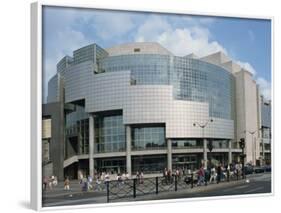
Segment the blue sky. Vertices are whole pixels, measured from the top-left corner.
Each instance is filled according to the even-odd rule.
[[[107,48],[122,43],[140,41],[151,41],[158,42],[176,55],[180,56],[194,53],[200,57],[219,51],[222,51],[243,67],[253,73],[255,79],[260,86],[261,91],[264,96],[269,99],[271,92],[271,20],[230,18],[218,17],[182,15],[117,11],[67,8],[59,7],[45,7],[43,13],[43,100],[46,101],[47,91],[47,82],[56,72],[56,64],[63,56],[68,55],[72,56],[74,50],[91,43],[96,43],[102,47]]]

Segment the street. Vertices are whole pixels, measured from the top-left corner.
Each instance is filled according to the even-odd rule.
[[[118,199],[110,201],[111,202],[145,201],[150,200],[173,199],[185,198],[208,197],[230,195],[241,195],[263,193],[271,193],[271,173],[262,173],[260,174],[256,174],[248,175],[246,180],[241,179],[237,181],[226,182],[222,182],[218,184],[210,184],[207,186],[203,186],[185,189],[177,191],[162,192],[158,194],[149,194],[141,196]],[[48,192],[44,192],[43,197],[43,206],[47,207],[50,206],[73,205],[90,204],[105,203],[107,202],[106,191],[99,191],[83,192],[79,189],[77,183],[74,188],[70,192],[62,190],[58,188]]]

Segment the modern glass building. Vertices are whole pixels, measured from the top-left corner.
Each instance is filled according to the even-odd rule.
[[[60,164],[55,172],[60,179],[65,175],[75,178],[79,169],[88,174],[104,171],[117,173],[124,172],[134,174],[138,171],[142,171],[146,174],[160,174],[165,167],[171,170],[178,168],[183,169],[196,169],[202,164],[206,165],[210,162],[227,164],[239,160],[241,152],[237,142],[243,136],[246,140],[247,161],[252,161],[255,165],[259,159],[260,150],[256,150],[258,154],[253,159],[251,153],[254,146],[245,132],[250,129],[259,129],[261,125],[258,88],[250,73],[237,65],[221,52],[210,55],[200,59],[193,54],[182,57],[176,56],[157,43],[144,42],[146,43],[129,43],[106,49],[101,48],[96,43],[74,51],[73,57],[66,56],[57,65],[57,74],[48,82],[48,102],[45,106],[58,103],[63,129],[62,133],[56,138],[50,138],[50,147],[60,144],[60,151],[51,159],[54,164]],[[258,131],[256,139],[261,138]],[[52,117],[52,112],[48,112],[49,117]],[[63,156],[63,160],[58,155]]]

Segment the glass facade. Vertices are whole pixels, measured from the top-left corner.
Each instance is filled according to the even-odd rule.
[[[110,174],[115,174],[122,173],[126,172],[126,159],[125,157],[121,157],[119,158],[107,158],[95,159],[95,168],[97,168],[97,171],[98,173],[103,172],[107,172]]]
[[[184,171],[190,169],[192,170],[196,168],[200,168],[199,167],[201,163],[201,160],[202,154],[174,154],[172,157],[172,164],[173,170],[177,169],[181,169],[185,172],[187,171]]]
[[[123,116],[121,115],[110,115],[102,116],[104,115],[99,115],[95,117],[95,149],[94,149],[96,153],[112,152],[116,152],[125,151],[126,146],[125,141],[125,127],[123,124]]]
[[[174,95],[176,99],[203,102],[209,102],[209,113],[211,117],[223,118],[226,119],[233,119],[233,115],[234,111],[233,107],[234,105],[234,78],[229,72],[218,66],[194,59],[182,57],[174,57],[173,64],[172,80],[172,84],[174,89]]]
[[[75,105],[75,111],[74,111],[65,115],[65,125],[66,145],[66,158],[78,154],[88,154],[89,152],[89,114],[84,111],[84,107],[79,105]]]
[[[214,140],[213,138],[212,142],[213,148],[219,148],[217,149],[222,148],[228,148],[229,146],[230,141],[228,140],[220,140],[218,139]]]
[[[164,155],[154,155],[152,156],[132,156],[132,173],[135,174],[137,173],[135,172],[143,172],[144,174],[155,173],[162,173],[165,167],[166,169],[167,165],[167,157]]]
[[[231,73],[222,68],[221,67],[198,60],[185,57],[170,56],[166,55],[140,54],[135,55],[124,55],[108,57],[101,59],[100,64],[101,69],[107,72],[112,72],[130,70],[134,84],[145,85],[173,85],[174,95],[175,99],[209,103],[209,113],[211,117],[230,119],[234,119],[234,78]]]
[[[139,54],[137,55],[124,55],[108,57],[101,60],[100,68],[106,71],[104,72],[109,72],[124,71],[129,70],[131,71],[132,79],[134,79],[136,84],[143,85],[141,84],[147,85],[145,84],[156,85],[169,85],[169,56],[161,55],[152,55],[148,54],[144,55]]]
[[[203,148],[203,140],[201,139],[173,139],[172,142],[172,146],[174,149],[189,148],[193,149],[194,148]]]
[[[157,149],[161,149],[165,147],[166,147],[165,136],[165,128],[163,127],[133,127],[132,130],[132,150],[140,150]]]
[[[67,56],[60,61],[57,66],[58,73],[62,76],[62,80],[65,80],[63,75],[68,71],[67,67],[82,64],[73,70],[78,71],[78,75],[74,74],[69,77],[69,82],[65,81],[66,85],[78,81],[77,86],[71,92],[79,94],[78,90],[84,91],[88,88],[82,71],[92,72],[95,74],[106,72],[131,71],[131,85],[169,85],[173,86],[173,99],[209,103],[209,116],[219,118],[234,120],[235,104],[234,100],[235,84],[233,75],[226,70],[220,67],[200,60],[184,57],[179,57],[170,55],[150,54],[140,54],[140,50],[136,49],[137,54],[112,56],[108,56],[107,52],[95,44],[75,50],[73,59]],[[121,109],[117,110],[114,107],[112,111],[95,112],[94,117],[94,167],[98,172],[121,173],[126,172],[126,133]],[[70,101],[75,100],[75,111],[67,113],[65,117],[66,142],[65,151],[65,157],[68,158],[74,155],[89,154],[89,114],[85,112],[85,108],[79,102],[85,96],[74,95]],[[131,124],[131,147],[132,151],[152,150],[167,150],[165,134],[165,124],[153,123],[155,124]],[[133,152],[131,157],[132,173],[140,172],[147,173],[162,173],[164,168],[167,168],[167,155],[165,151],[161,152],[160,151],[153,154],[136,156],[138,152]],[[199,167],[203,158],[203,153],[189,153],[193,150],[189,150],[188,153],[179,154],[172,154],[172,165],[173,169],[179,168],[186,169],[194,169]],[[202,138],[184,138],[182,139],[172,138],[172,149],[203,149],[203,142]],[[53,101],[58,101],[59,79],[57,75],[49,81],[49,91],[48,102]],[[217,139],[213,139],[213,148],[228,148],[229,140]],[[263,106],[261,110],[264,115],[264,119],[263,123],[268,123],[268,116],[270,119],[270,108]],[[216,153],[212,153],[214,158],[225,162],[226,154]],[[123,157],[107,157],[111,155],[98,155],[95,153],[110,153],[113,152],[124,152],[117,154]],[[89,169],[88,162],[84,161],[85,170]],[[80,64],[87,61],[90,61],[94,63]],[[184,150],[178,150],[179,153],[184,152]],[[80,70],[82,74],[79,76]]]
[[[265,127],[266,127],[270,128],[271,126],[271,104],[267,103],[262,103],[261,108],[261,114],[262,126]]]

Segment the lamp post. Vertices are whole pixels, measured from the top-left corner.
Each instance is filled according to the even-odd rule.
[[[213,141],[211,140],[209,140],[208,147],[210,154],[209,156],[210,160],[209,159],[210,163],[210,167],[211,165],[211,154],[213,147]]]
[[[241,138],[239,142],[240,147],[242,150],[242,154],[240,155],[242,159],[242,174],[244,180],[245,177],[245,171],[244,162],[245,156],[244,152],[245,144],[245,139],[243,138]]]
[[[205,141],[204,136],[205,136],[204,134],[204,130],[206,126],[207,126],[209,122],[213,122],[213,119],[211,119],[207,120],[205,123],[201,124],[203,123],[194,122],[193,125],[194,127],[197,126],[201,128],[202,130],[203,147],[204,157],[204,167],[207,167],[207,153]]]

